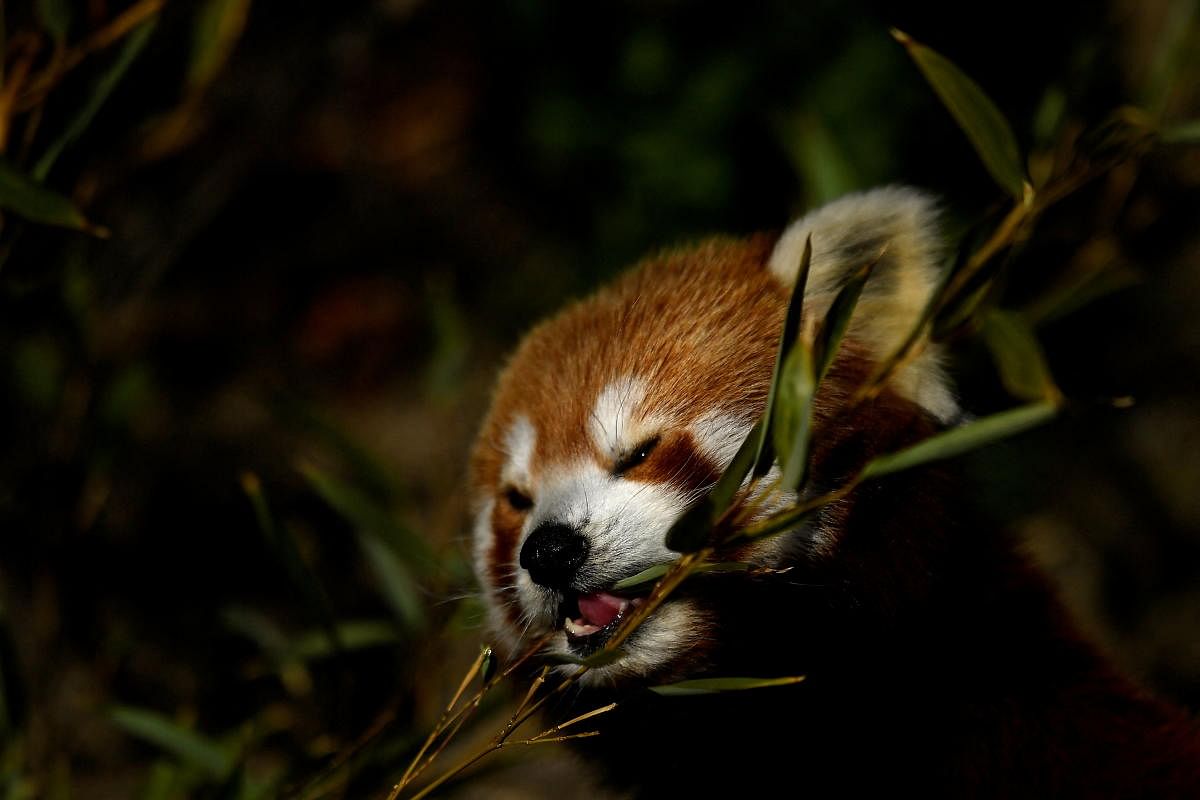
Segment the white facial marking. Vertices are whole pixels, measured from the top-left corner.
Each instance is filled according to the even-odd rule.
[[[628,376],[608,384],[598,395],[589,421],[589,432],[599,451],[610,460],[617,459],[630,448],[634,447],[656,432],[658,420],[642,416],[638,411],[646,395],[646,382],[640,378]]]
[[[507,457],[501,472],[501,478],[503,482],[521,487],[528,487],[531,476],[530,470],[537,437],[536,429],[526,415],[518,415],[504,435],[503,450]]]
[[[718,410],[713,410],[700,417],[688,429],[701,452],[716,464],[719,470],[724,470],[733,459],[753,424],[742,417]]]

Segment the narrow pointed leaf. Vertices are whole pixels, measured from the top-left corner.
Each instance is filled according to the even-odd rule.
[[[987,169],[998,184],[1016,198],[1023,197],[1026,179],[1018,146],[1009,123],[977,84],[950,61],[935,51],[917,42],[901,31],[893,30],[892,34],[907,50],[925,77],[971,142]]]
[[[982,332],[984,340],[992,355],[1006,390],[1016,397],[1025,400],[1044,400],[1057,403],[1061,396],[1048,367],[1040,346],[1023,316],[1016,312],[994,309],[986,315]]]
[[[698,679],[651,687],[651,691],[663,696],[688,696],[729,692],[797,684],[805,680],[805,676],[792,676],[777,678],[758,678],[738,677]]]
[[[487,684],[495,673],[498,665],[498,660],[493,649],[490,645],[484,645],[481,649],[482,662],[481,671],[481,679],[482,683]]]
[[[65,197],[39,184],[0,159],[0,207],[34,222],[89,232],[101,236],[107,235],[107,231],[91,224],[81,212]]]
[[[53,141],[32,169],[32,176],[39,182],[43,181],[64,149],[80,137],[120,82],[129,68],[148,42],[156,24],[151,21],[140,26],[131,33],[113,61],[95,82],[87,99],[74,114],[63,133]]]
[[[615,583],[612,588],[619,591],[643,587],[652,584],[664,575],[673,566],[673,562],[666,562],[651,567]],[[721,573],[749,571],[754,566],[748,562],[714,562],[702,564],[694,569],[694,573]]]
[[[757,477],[767,474],[775,460],[772,425],[780,378],[784,363],[800,334],[803,321],[803,305],[811,266],[812,250],[811,234],[806,239],[793,289],[791,294],[777,353],[764,416],[765,424],[760,431],[755,457],[753,474]]]
[[[824,377],[835,358],[842,338],[849,324],[866,282],[884,254],[881,252],[877,257],[860,268],[846,283],[835,298],[828,311],[817,335],[813,350],[818,383]]]
[[[182,726],[165,716],[156,712],[130,707],[120,706],[111,710],[110,717],[115,724],[127,733],[154,745],[186,764],[195,767],[215,778],[220,778],[228,774],[233,768],[233,760],[221,746],[198,732]]]
[[[227,61],[245,29],[251,0],[207,0],[199,11],[194,30],[193,46],[188,71],[188,79],[192,87],[197,89],[209,85]]]
[[[933,436],[913,446],[872,460],[863,470],[862,479],[876,478],[934,461],[953,457],[1025,431],[1047,421],[1057,413],[1057,405],[1045,402],[1039,402],[1019,407],[974,421]]]
[[[359,542],[366,561],[375,578],[380,592],[397,617],[409,631],[421,631],[425,624],[425,610],[414,577],[387,542],[372,533],[359,531]]]
[[[813,402],[817,385],[817,377],[810,343],[800,338],[793,347],[785,362],[780,381],[773,422],[774,445],[779,457],[782,470],[781,485],[788,489],[795,490],[802,484],[807,471],[807,458]]]

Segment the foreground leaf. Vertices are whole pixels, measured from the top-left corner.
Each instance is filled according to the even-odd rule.
[[[950,61],[935,51],[917,42],[903,32],[893,29],[892,36],[905,47],[916,64],[969,139],[989,172],[999,185],[1016,198],[1023,198],[1026,178],[1016,140],[1009,123],[977,84]]]
[[[1054,416],[1058,409],[1056,403],[1038,402],[995,414],[963,425],[933,436],[915,445],[897,452],[876,458],[869,462],[861,474],[862,479],[875,478],[907,469],[926,463],[953,457],[1017,434],[1041,424]]]
[[[616,582],[612,588],[619,591],[636,588],[651,584],[663,576],[673,566],[675,562],[666,562],[654,566]],[[721,573],[749,571],[754,566],[747,562],[715,562],[702,564],[694,569],[693,573]]]
[[[123,706],[119,706],[111,710],[110,717],[115,724],[129,734],[148,742],[171,754],[181,761],[197,768],[216,778],[229,774],[233,767],[233,760],[219,745],[196,731],[184,727],[165,716],[153,711]]]
[[[806,679],[804,675],[778,678],[760,678],[738,677],[702,679],[689,680],[660,686],[650,687],[654,693],[664,696],[686,696],[718,693],[797,684]]]

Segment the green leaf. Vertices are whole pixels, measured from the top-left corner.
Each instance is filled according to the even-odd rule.
[[[978,85],[947,59],[935,51],[917,42],[901,31],[893,29],[892,36],[905,47],[923,74],[969,139],[989,172],[999,185],[1017,199],[1024,197],[1026,179],[1017,142],[1008,122]]]
[[[331,647],[329,639],[324,630],[312,630],[302,634],[289,643],[288,651],[289,657],[306,661],[322,659],[337,654],[339,650],[352,651],[395,645],[399,640],[395,626],[386,620],[353,620],[338,623],[336,627],[337,639],[341,647],[337,649]]]
[[[302,555],[289,527],[277,527],[257,474],[246,472],[241,479],[241,486],[251,503],[259,528],[294,587],[298,590],[315,619],[323,626],[335,651],[339,647],[333,610],[323,586]]]
[[[992,354],[1006,390],[1016,397],[1028,401],[1043,400],[1057,404],[1061,399],[1061,393],[1055,384],[1039,344],[1023,316],[1017,312],[993,309],[985,316],[982,334],[985,342]]]
[[[779,385],[778,396],[773,417],[774,446],[778,454],[782,469],[781,485],[788,489],[796,489],[803,483],[807,470],[807,455],[812,414],[812,406],[817,384],[813,354],[809,343],[802,339],[797,341],[786,358]]]
[[[757,443],[753,474],[757,477],[764,475],[770,470],[775,460],[772,426],[780,379],[785,360],[799,337],[803,319],[803,306],[811,265],[812,245],[811,234],[807,237],[792,291],[778,348],[768,395],[767,405],[762,418],[766,422],[760,431]]]
[[[673,562],[666,562],[651,567],[615,583],[612,588],[618,591],[632,589],[652,584],[664,575],[673,566]],[[724,573],[748,571],[754,566],[747,562],[713,562],[702,564],[694,569],[694,574],[707,573]]]
[[[0,160],[0,208],[6,209],[34,222],[88,232],[101,237],[107,236],[108,232],[103,228],[92,225],[76,207],[67,198],[46,188],[17,170],[5,161]]]
[[[359,531],[359,542],[368,565],[384,598],[407,630],[415,632],[423,629],[425,625],[425,611],[423,602],[417,590],[417,584],[410,571],[386,542],[372,533]]]
[[[200,10],[194,29],[193,47],[188,70],[188,81],[194,90],[209,85],[229,58],[246,25],[251,0],[207,0]]]
[[[300,472],[319,496],[358,530],[370,532],[387,541],[415,568],[423,572],[434,566],[436,562],[426,542],[398,523],[388,510],[381,507],[364,492],[312,465],[301,465]]]
[[[195,731],[180,725],[163,715],[153,711],[118,705],[110,711],[110,717],[115,724],[127,733],[150,743],[171,754],[182,762],[199,769],[216,779],[228,775],[235,764],[227,752],[215,742]]]
[[[811,113],[798,113],[778,126],[780,130],[778,135],[791,162],[802,182],[806,201],[813,207],[825,204],[860,187],[861,183],[856,174],[854,166],[838,140],[818,115]]]
[[[688,680],[670,684],[650,687],[650,691],[663,696],[687,696],[719,693],[798,684],[805,680],[805,676],[789,676],[791,677],[768,678],[732,677]]]
[[[1160,133],[1160,138],[1164,143],[1179,144],[1200,144],[1200,120],[1194,120],[1189,122],[1177,124],[1166,128]]]
[[[130,34],[113,61],[95,82],[86,100],[74,114],[63,133],[53,141],[34,166],[31,175],[39,182],[43,182],[53,165],[64,149],[80,137],[90,124],[99,110],[107,100],[149,40],[156,25],[153,20],[141,25]]]
[[[816,372],[818,381],[823,379],[836,356],[840,343],[852,317],[853,313],[866,282],[885,253],[881,251],[875,258],[856,271],[841,289],[828,310],[814,344],[814,358],[817,368]]]
[[[65,41],[69,32],[72,14],[72,7],[69,0],[36,0],[35,8],[40,24],[50,35],[56,45],[61,46]]]
[[[976,420],[933,436],[917,444],[894,453],[878,457],[869,462],[861,474],[863,479],[879,477],[934,461],[953,457],[984,446],[998,440],[1012,436],[1041,424],[1054,416],[1059,408],[1053,403],[1039,402],[1019,407]]]

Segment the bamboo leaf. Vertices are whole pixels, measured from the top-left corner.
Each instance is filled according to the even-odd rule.
[[[118,705],[110,711],[110,717],[115,724],[127,733],[152,744],[169,753],[184,763],[197,768],[215,778],[221,778],[230,773],[234,765],[233,759],[221,746],[198,732],[182,726],[161,714],[148,710]]]
[[[818,382],[824,377],[835,358],[841,341],[851,319],[865,284],[884,254],[882,251],[878,256],[858,270],[846,283],[839,292],[827,312],[813,347]]]
[[[308,661],[326,658],[341,651],[355,651],[396,644],[399,640],[395,626],[389,622],[381,620],[354,620],[338,623],[336,629],[339,648],[333,648],[324,630],[312,630],[301,634],[288,644],[287,654],[290,658]]]
[[[424,605],[417,590],[417,584],[410,571],[386,542],[378,536],[368,532],[359,531],[359,543],[367,563],[376,580],[379,590],[407,631],[423,630],[425,623]]]
[[[761,419],[752,428],[743,441],[732,461],[714,487],[705,497],[690,508],[673,524],[666,534],[665,543],[668,548],[676,552],[693,552],[701,548],[709,537],[712,527],[732,502],[745,477],[752,469],[754,456],[763,426]]]
[[[933,436],[917,444],[894,453],[878,457],[869,462],[861,474],[863,479],[875,478],[938,460],[950,458],[1022,432],[1045,422],[1057,413],[1057,405],[1046,402],[1038,402],[995,414],[963,425]]]
[[[893,29],[892,36],[903,45],[972,144],[989,172],[999,185],[1016,198],[1023,198],[1026,179],[1018,146],[1009,123],[977,84],[950,61],[935,51],[917,42],[903,32]]]
[[[688,680],[670,684],[650,687],[650,691],[663,696],[688,696],[729,692],[797,684],[805,680],[805,676],[791,676],[778,678],[762,678],[732,677]]]
[[[1043,400],[1057,404],[1061,399],[1061,393],[1056,386],[1039,344],[1023,316],[1016,312],[994,309],[985,316],[982,332],[984,340],[992,355],[1006,390],[1015,397],[1025,400]]]
[[[323,586],[304,558],[290,530],[286,527],[280,528],[275,521],[257,475],[247,472],[241,476],[241,485],[252,506],[259,529],[271,548],[294,587],[298,590],[311,611],[324,629],[334,649],[339,647],[333,610]]]
[[[1160,139],[1165,143],[1178,144],[1200,144],[1200,120],[1193,121],[1177,124],[1164,129],[1160,135]]]
[[[34,222],[84,231],[102,237],[108,234],[105,229],[92,225],[76,207],[65,197],[39,184],[0,159],[0,208],[6,209]]]
[[[612,588],[618,591],[638,588],[652,584],[664,575],[673,566],[673,562],[666,562],[651,567],[615,583]],[[702,564],[694,569],[694,573],[720,573],[741,572],[751,570],[754,566],[747,562],[714,562]]]
[[[69,0],[36,0],[35,9],[39,21],[42,26],[50,35],[56,45],[60,46],[66,41],[71,23],[72,7]]]
[[[64,149],[80,137],[120,82],[129,68],[148,42],[155,27],[154,20],[143,24],[131,33],[111,64],[98,78],[85,102],[77,110],[64,131],[47,149],[35,165],[31,174],[39,182],[43,181]]]
[[[194,29],[195,33],[190,63],[188,69],[188,80],[194,90],[209,85],[227,61],[245,28],[251,0],[207,0],[200,10]]]
[[[762,418],[766,423],[759,432],[759,439],[757,443],[753,474],[758,477],[767,473],[775,462],[772,426],[780,379],[785,360],[799,337],[803,321],[803,305],[811,266],[812,250],[811,234],[806,239],[786,314],[784,328],[781,334],[768,395],[767,405]]]
[[[802,484],[807,472],[807,457],[813,402],[817,385],[813,352],[809,343],[801,338],[793,347],[785,362],[780,382],[773,423],[774,445],[779,457],[782,470],[781,485],[794,490]]]

